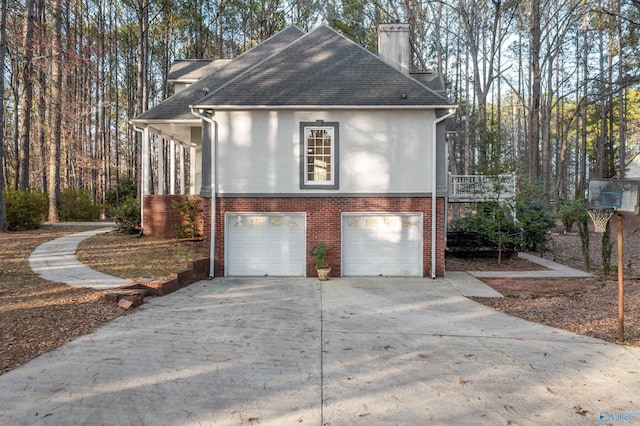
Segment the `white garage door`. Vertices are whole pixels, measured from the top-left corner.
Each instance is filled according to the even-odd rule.
[[[269,213],[257,213],[253,214],[241,213],[225,213],[225,275],[240,276],[306,276],[306,222],[304,213],[279,214]]]
[[[402,213],[369,215],[345,213],[342,218],[342,276],[422,276],[423,218],[422,213]]]

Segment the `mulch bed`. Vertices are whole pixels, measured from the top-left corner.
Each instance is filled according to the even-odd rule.
[[[500,263],[496,258],[467,258],[447,256],[445,260],[445,271],[527,271],[548,270],[548,268],[521,258],[515,255],[508,259],[502,259]]]
[[[505,296],[504,298],[472,298],[476,301],[504,313],[530,321],[584,335],[618,343],[618,284],[616,279],[598,277],[593,278],[551,279],[483,279],[484,282]],[[625,336],[625,344],[640,346],[640,281],[628,279],[625,283],[625,316],[624,320]]]
[[[530,279],[522,278],[520,279],[489,278],[481,280],[505,296],[510,297],[529,298],[563,296],[571,296],[601,289],[605,285],[600,278],[574,278],[552,279]]]

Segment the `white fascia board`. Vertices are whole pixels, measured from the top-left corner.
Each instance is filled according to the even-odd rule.
[[[193,118],[195,119],[134,119],[130,119],[129,122],[136,125],[146,125],[151,126],[154,124],[200,124],[200,120]]]
[[[192,84],[200,80],[201,79],[194,79],[196,78],[188,79],[183,79],[179,78],[177,79],[169,79],[168,78],[167,83],[177,83],[188,84]]]
[[[238,106],[240,105],[198,105],[189,107],[193,109],[205,109],[217,111],[236,111],[259,110],[418,110],[457,109],[458,105],[415,105],[401,106],[385,105],[381,106],[353,105],[298,105],[284,106],[262,105]]]

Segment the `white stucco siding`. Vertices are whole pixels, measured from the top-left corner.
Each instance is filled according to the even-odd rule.
[[[305,111],[246,111],[216,112],[215,119],[218,124],[218,194],[286,194],[326,192],[335,193],[421,193],[430,192],[431,142],[434,113],[429,111],[363,111],[327,111],[323,112]],[[339,123],[339,150],[338,154],[339,186],[338,190],[320,190],[300,189],[300,122],[314,122],[318,120]]]

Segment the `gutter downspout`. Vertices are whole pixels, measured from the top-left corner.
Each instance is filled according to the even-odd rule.
[[[210,265],[209,278],[214,278],[215,241],[215,226],[216,204],[216,190],[217,184],[215,179],[216,163],[216,147],[217,143],[215,131],[217,124],[212,118],[215,114],[212,110],[208,110],[191,108],[191,113],[202,120],[206,121],[210,124],[211,156],[210,160],[211,186],[211,229],[210,252]],[[202,112],[206,112],[212,115],[210,116],[204,115]]]
[[[437,237],[436,233],[437,227],[437,214],[436,210],[437,206],[437,125],[455,114],[455,111],[451,110],[446,114],[435,119],[433,123],[432,142],[432,180],[431,215],[432,213],[431,222],[431,278],[436,279],[436,245]]]

